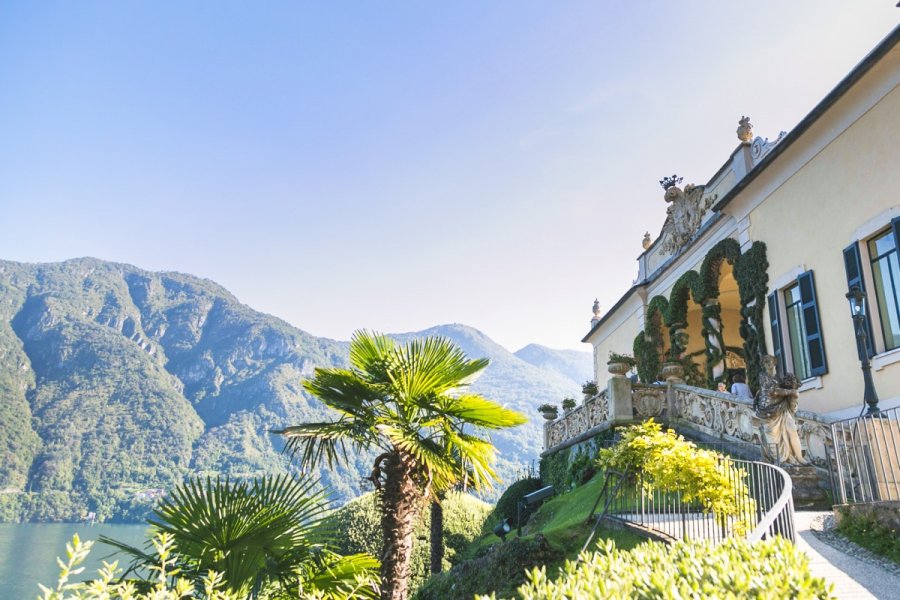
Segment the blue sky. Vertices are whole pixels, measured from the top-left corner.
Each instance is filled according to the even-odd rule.
[[[632,283],[644,230],[656,236],[666,213],[657,179],[675,171],[689,182],[704,183],[738,144],[734,132],[740,115],[750,114],[757,134],[771,137],[794,126],[899,20],[895,1],[818,1],[789,2],[462,2],[458,3],[368,2],[6,2],[0,6],[0,258],[34,263],[89,256],[212,278],[258,310],[272,313],[316,335],[345,339],[358,327],[404,332],[451,321],[474,325],[513,351],[528,342],[582,349],[594,297],[608,308]]]

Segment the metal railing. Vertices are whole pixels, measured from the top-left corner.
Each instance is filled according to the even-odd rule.
[[[868,415],[836,422],[831,425],[834,444],[835,502],[842,504],[850,504],[900,500],[900,407]]]
[[[794,542],[795,538],[793,498],[791,494],[792,484],[789,476],[782,468],[766,463],[731,459],[731,468],[725,469],[733,485],[737,515],[722,515],[708,511],[697,501],[688,502],[684,500],[681,492],[655,489],[647,490],[639,479],[625,483],[626,476],[614,472],[608,473],[616,485],[605,485],[591,513],[590,520],[601,502],[604,508],[597,520],[607,517],[640,526],[665,539],[706,539],[718,542],[726,538],[739,536],[755,542],[778,534]]]

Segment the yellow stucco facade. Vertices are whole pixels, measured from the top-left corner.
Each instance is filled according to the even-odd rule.
[[[793,339],[784,327],[789,289],[805,273],[814,281],[815,303],[826,363],[824,372],[805,377],[800,392],[800,408],[821,413],[848,413],[861,406],[863,383],[855,335],[846,296],[849,286],[843,249],[856,243],[869,299],[875,342],[872,374],[883,406],[900,406],[900,348],[887,349],[879,320],[871,262],[866,241],[891,229],[891,220],[900,217],[900,26],[867,57],[792,131],[772,142],[760,138],[744,139],[719,171],[706,183],[699,202],[702,218],[688,212],[680,215],[675,208],[657,240],[638,259],[638,281],[609,313],[596,317],[584,341],[593,344],[597,382],[607,381],[606,360],[609,352],[631,353],[634,339],[644,328],[647,303],[655,296],[670,298],[674,284],[688,270],[700,272],[707,253],[724,239],[734,239],[745,253],[755,242],[765,243],[768,281],[767,296],[775,295],[782,330],[778,331],[789,371]],[[741,304],[730,265],[723,267],[720,277],[718,302],[721,308],[722,336],[726,347],[740,347],[744,341],[738,330]],[[688,301],[686,353],[696,355],[705,348],[699,306]],[[762,331],[769,354],[776,347],[769,302],[765,305]],[[672,221],[693,219],[695,229],[688,240]],[[684,186],[685,198],[691,188]]]

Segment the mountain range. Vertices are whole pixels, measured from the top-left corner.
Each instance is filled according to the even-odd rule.
[[[207,279],[171,272],[150,272],[128,265],[87,258],[35,265],[0,260],[0,520],[75,520],[92,511],[101,519],[134,520],[144,515],[153,499],[191,474],[240,477],[294,468],[282,451],[282,441],[268,431],[292,423],[330,419],[329,410],[303,390],[302,383],[319,366],[345,366],[349,343],[317,337],[242,304],[223,287]],[[533,417],[529,424],[493,435],[499,452],[498,473],[508,481],[538,455],[543,440],[536,407],[543,402],[559,403],[564,396],[579,396],[581,383],[592,377],[591,358],[588,352],[559,351],[532,344],[513,354],[472,327],[456,324],[392,336],[399,340],[432,335],[444,335],[460,345],[469,356],[490,358],[490,365],[473,386],[473,390]],[[370,470],[371,456],[363,452],[332,472],[324,468],[316,473],[340,503],[366,490],[360,479]]]

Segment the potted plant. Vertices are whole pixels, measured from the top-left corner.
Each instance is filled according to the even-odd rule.
[[[548,404],[543,404],[538,407],[538,410],[546,420],[551,421],[555,420],[558,416],[558,408],[556,405]]]
[[[597,384],[593,381],[588,380],[582,386],[582,392],[584,396],[585,401],[589,400],[598,394],[599,390]]]
[[[630,355],[626,354],[621,354],[614,352],[610,352],[607,364],[609,373],[617,377],[623,377],[636,363],[635,359]]]
[[[670,354],[667,358],[666,362],[664,362],[661,368],[661,377],[667,382],[674,382],[679,383],[683,381],[685,370],[683,362],[677,357]]]
[[[562,408],[567,415],[571,410],[575,408],[576,404],[575,399],[567,397],[563,399],[562,404]]]

